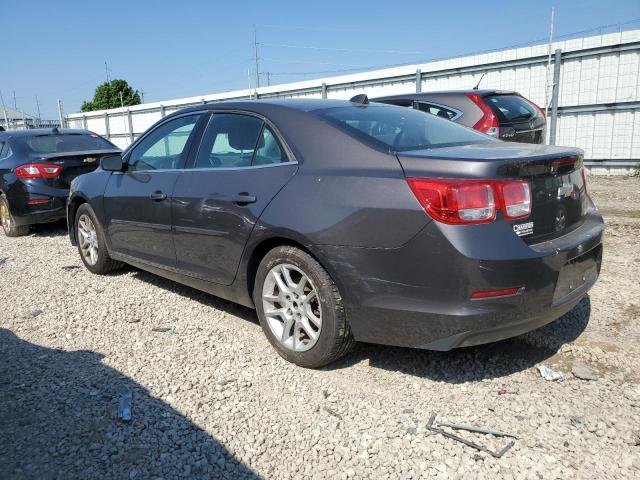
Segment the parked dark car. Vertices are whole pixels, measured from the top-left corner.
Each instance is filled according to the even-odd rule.
[[[507,141],[539,144],[545,142],[546,126],[546,120],[544,110],[518,93],[511,91],[487,90],[467,90],[463,91],[446,91],[426,93],[415,93],[376,98],[373,101],[414,108],[459,123],[500,139]]]
[[[98,159],[100,155],[118,153],[120,149],[99,135],[85,130],[59,129],[35,129],[0,132],[0,220],[6,236],[15,236],[26,235],[29,231],[29,225],[60,220],[66,216],[66,202],[69,192],[69,184],[76,176],[93,171],[98,167]]]
[[[114,270],[124,262],[255,309],[267,338],[285,359],[308,368],[330,363],[348,351],[354,340],[439,350],[494,341],[529,331],[560,317],[576,305],[596,281],[601,263],[603,221],[587,194],[581,152],[577,149],[505,143],[443,119],[409,109],[370,103],[363,97],[358,102],[321,100],[272,100],[216,103],[189,108],[161,119],[120,156],[103,157],[100,169],[73,181],[68,206],[69,234],[88,270],[100,274]],[[561,223],[556,215],[561,209],[566,213]]]

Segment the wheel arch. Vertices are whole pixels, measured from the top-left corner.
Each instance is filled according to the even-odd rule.
[[[76,245],[77,240],[74,225],[75,227],[75,216],[78,209],[81,205],[89,201],[80,194],[76,194],[70,199],[69,204],[67,210],[67,223],[70,240],[72,245]]]
[[[302,241],[291,236],[279,234],[262,239],[254,245],[246,259],[243,283],[249,298],[253,300],[254,287],[257,270],[262,260],[270,250],[282,246],[290,246],[298,248],[308,254],[324,268],[337,286],[340,291],[344,291],[339,278],[328,262],[324,260],[320,254],[311,246]]]

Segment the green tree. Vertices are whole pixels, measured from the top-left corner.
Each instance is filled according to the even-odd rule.
[[[115,108],[121,107],[122,105],[127,106],[137,105],[141,103],[140,93],[136,90],[133,90],[126,80],[118,79],[114,79],[109,82],[105,82],[97,87],[92,101],[83,101],[80,111],[85,112]],[[122,104],[121,101],[121,92],[122,94]]]

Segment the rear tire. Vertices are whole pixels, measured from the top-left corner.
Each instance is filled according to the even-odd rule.
[[[291,246],[280,246],[268,252],[259,265],[256,276],[253,295],[254,301],[262,328],[270,343],[283,358],[299,366],[309,368],[318,368],[333,362],[350,351],[355,343],[345,313],[340,292],[330,276],[318,262],[306,252]]]
[[[11,214],[8,201],[5,195],[3,193],[0,197],[0,221],[4,232],[7,237],[17,237],[27,235],[29,232],[29,225],[25,225],[17,226]]]
[[[75,232],[79,254],[83,263],[88,270],[93,273],[103,275],[121,268],[123,263],[112,259],[109,255],[106,245],[104,233],[91,206],[84,202],[77,210],[75,218]]]

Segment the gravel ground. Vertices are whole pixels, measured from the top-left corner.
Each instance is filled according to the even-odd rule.
[[[590,191],[607,220],[604,265],[600,281],[578,307],[557,322],[522,337],[490,345],[443,353],[360,344],[350,356],[320,371],[305,370],[284,362],[269,346],[252,311],[132,268],[106,278],[92,275],[83,268],[76,250],[69,245],[63,225],[37,227],[30,236],[14,239],[0,237],[0,479],[266,478],[638,478],[640,474],[640,281],[640,181],[636,179],[590,178]],[[499,460],[427,430],[425,424],[435,410],[441,419],[484,426],[517,434],[516,445]],[[133,391],[132,422],[116,420],[118,399],[125,390]],[[564,382],[545,381],[536,367],[542,363],[564,373]],[[506,439],[464,434],[497,450]],[[571,371],[581,376],[595,375],[595,380],[580,380]]]

